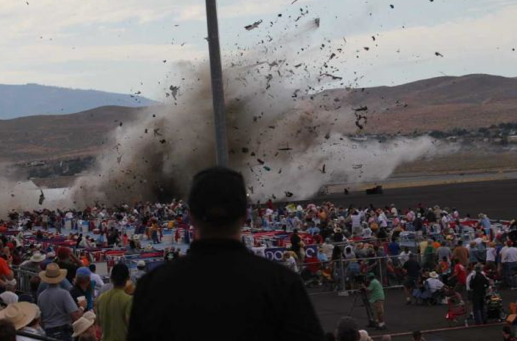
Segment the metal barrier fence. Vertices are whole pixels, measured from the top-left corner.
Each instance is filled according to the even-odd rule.
[[[31,271],[27,269],[22,268],[18,266],[12,266],[12,269],[14,273],[14,278],[16,279],[17,283],[17,290],[28,294],[31,292],[31,279],[35,276],[39,276],[38,272]]]
[[[402,267],[404,260],[399,256],[385,256],[381,257],[371,257],[365,258],[343,259],[325,262],[318,262],[299,264],[299,273],[307,289],[310,294],[337,292],[342,293],[358,290],[365,281],[367,274],[373,273],[385,289],[392,288],[401,288],[403,285],[405,274]],[[422,259],[419,255],[415,254],[417,261],[422,264]]]

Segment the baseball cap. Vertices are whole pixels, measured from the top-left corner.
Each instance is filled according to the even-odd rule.
[[[85,277],[90,277],[91,273],[90,269],[87,267],[79,267],[76,272],[76,276]]]
[[[194,176],[190,192],[188,203],[191,212],[194,217],[208,224],[216,227],[235,222],[240,218],[246,216],[247,202],[247,198],[245,184],[243,176],[239,173],[228,168],[222,167],[212,167],[198,173]]]
[[[137,263],[137,267],[145,267],[146,265],[145,261],[141,260],[140,259]]]

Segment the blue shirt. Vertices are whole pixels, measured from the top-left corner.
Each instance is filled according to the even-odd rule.
[[[395,256],[399,255],[400,251],[400,247],[398,243],[396,242],[391,242],[388,246],[389,254]]]

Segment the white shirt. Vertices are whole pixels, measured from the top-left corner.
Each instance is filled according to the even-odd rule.
[[[298,272],[298,268],[296,262],[296,260],[292,257],[290,257],[286,259],[285,264],[288,268],[297,273]]]
[[[504,253],[505,262],[517,262],[517,248],[513,247],[511,247]]]
[[[359,214],[355,215],[352,215],[351,218],[352,224],[352,228],[356,227],[360,227],[361,225],[361,218]]]
[[[507,247],[509,246],[504,246],[500,251],[501,259],[501,263],[506,263],[505,256],[505,255],[509,248]]]
[[[399,256],[399,259],[402,265],[403,265],[408,261],[411,254],[411,251],[408,251],[407,253],[404,251],[402,251]]]
[[[100,276],[101,275],[99,275],[95,273],[91,273],[90,278],[93,281],[95,281],[95,296],[98,296],[99,291],[100,291],[105,284]]]
[[[18,301],[18,295],[10,291],[7,291],[0,294],[0,299],[5,303],[8,305],[13,303],[17,303]]]
[[[488,247],[486,250],[486,260],[487,262],[492,261],[490,262],[495,262],[496,258],[496,249],[492,247]]]
[[[445,284],[438,279],[436,278],[430,278],[426,280],[430,290],[432,294],[433,293],[443,288]]]
[[[365,238],[371,238],[372,234],[372,230],[368,227],[366,228],[362,231],[362,237]]]

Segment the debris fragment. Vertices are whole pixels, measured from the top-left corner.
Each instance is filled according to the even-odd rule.
[[[259,26],[263,21],[264,20],[260,20],[258,21],[253,23],[253,24],[245,26],[244,28],[249,31],[255,29],[259,27]]]

